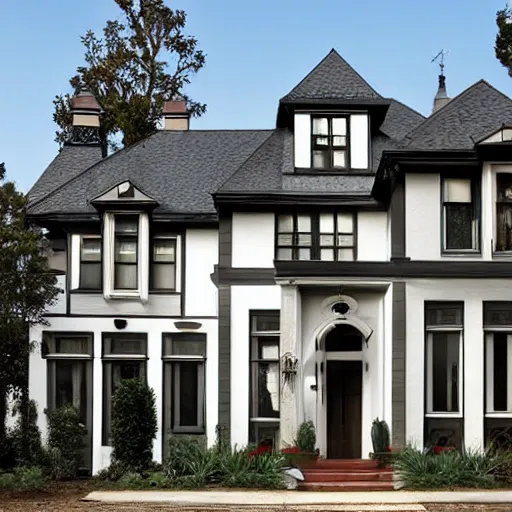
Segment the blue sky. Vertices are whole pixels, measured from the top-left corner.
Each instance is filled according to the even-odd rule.
[[[188,92],[195,98],[208,104],[208,113],[202,118],[192,120],[192,128],[268,128],[274,125],[278,101],[334,47],[382,95],[396,98],[424,114],[429,114],[437,85],[438,67],[429,62],[442,47],[449,50],[446,66],[448,92],[452,97],[479,79],[484,78],[512,97],[512,80],[494,56],[495,12],[505,5],[505,0],[344,0],[222,0],[215,2],[204,0],[167,1],[171,7],[185,9],[188,14],[188,32],[197,37],[207,56],[207,67],[194,77]],[[5,161],[9,178],[15,180],[23,191],[27,191],[57,153],[58,147],[54,140],[53,99],[56,94],[68,91],[68,80],[84,57],[79,37],[89,28],[99,32],[107,19],[118,18],[118,10],[113,0],[16,0],[2,5],[0,38],[2,79],[0,83],[0,104],[1,126],[0,161]]]

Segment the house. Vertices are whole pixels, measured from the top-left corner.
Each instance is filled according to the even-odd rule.
[[[370,431],[373,418],[385,419],[391,427],[393,446],[444,444],[480,449],[493,440],[505,440],[512,426],[512,291],[512,137],[512,100],[482,80],[449,100],[442,75],[432,114],[426,118],[398,101],[381,96],[334,49],[278,103],[276,128],[267,130],[191,130],[185,105],[180,99],[165,103],[163,128],[137,144],[105,157],[98,139],[102,108],[87,91],[73,99],[73,127],[67,142],[30,191],[29,215],[47,231],[53,247],[51,262],[63,292],[47,314],[48,324],[32,329],[31,338],[39,344],[30,361],[30,394],[42,410],[69,402],[78,406],[89,431],[85,460],[92,473],[110,464],[111,395],[122,378],[144,378],[157,394],[158,429],[153,458],[161,461],[169,436],[194,435],[215,443],[216,425],[227,425],[232,445],[266,441],[282,445],[292,442],[303,419],[314,421],[320,453],[329,458],[366,458],[372,449]],[[39,414],[40,427],[45,431],[45,416]]]

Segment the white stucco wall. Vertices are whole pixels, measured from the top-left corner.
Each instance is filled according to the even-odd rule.
[[[357,257],[358,261],[387,261],[389,258],[388,249],[389,245],[388,240],[388,216],[387,212],[361,212],[357,213]]]
[[[42,330],[67,332],[71,331],[90,332],[94,333],[93,388],[93,468],[94,473],[110,464],[111,447],[102,446],[103,386],[102,349],[102,332],[116,332],[112,318],[85,318],[70,317],[66,318],[49,318],[49,326],[31,328],[30,339],[37,342],[37,347],[30,357],[29,376],[29,396],[37,402],[39,410],[38,424],[44,436],[46,432],[46,420],[43,411],[47,404],[47,362],[41,357],[40,348]],[[148,333],[148,343],[147,377],[149,386],[155,390],[158,422],[158,433],[153,445],[153,460],[162,461],[163,417],[162,411],[163,379],[162,344],[162,333],[179,332],[174,325],[176,319],[130,318],[123,332]],[[207,333],[206,390],[206,434],[210,445],[215,442],[215,428],[218,422],[218,323],[216,319],[202,319],[198,317],[193,319],[201,323],[201,328],[196,332]]]
[[[485,280],[456,280],[444,279],[428,280],[410,280],[406,286],[406,301],[407,309],[406,332],[407,345],[406,354],[406,433],[408,441],[423,446],[424,406],[424,364],[425,360],[424,301],[464,301],[464,361],[463,366],[464,383],[464,427],[465,445],[469,448],[479,449],[483,447],[484,438],[483,425],[484,397],[484,349],[483,318],[483,301],[496,300],[511,300],[511,283],[506,280],[489,279]]]
[[[352,114],[350,117],[350,164],[352,169],[367,169],[369,161],[369,129],[368,114]]]
[[[311,122],[309,114],[295,114],[294,119],[294,166],[298,168],[309,168],[311,165]]]
[[[231,441],[233,445],[244,446],[248,444],[249,434],[249,361],[250,333],[249,316],[251,310],[280,310],[281,304],[281,288],[277,285],[272,286],[232,286],[231,291],[231,416]]]
[[[274,241],[275,221],[274,213],[246,213],[234,212],[232,220],[232,267],[273,268],[275,239]]]
[[[185,295],[185,316],[217,316],[217,289],[210,277],[214,270],[214,266],[218,261],[218,230],[194,229],[188,229],[186,232]]]

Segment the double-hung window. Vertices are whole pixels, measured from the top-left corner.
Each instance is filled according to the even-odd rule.
[[[157,291],[172,291],[176,290],[176,237],[167,237],[159,236],[153,238],[152,245],[151,270],[151,284],[150,289]]]
[[[426,303],[426,414],[434,416],[455,417],[462,416],[462,377],[463,345],[462,341],[463,325],[463,303],[439,302],[439,303]]]
[[[206,334],[200,333],[176,333],[163,335],[164,386],[164,427],[166,434],[170,432],[175,433],[202,434],[205,428],[204,416],[205,406],[205,374],[206,352]]]
[[[356,248],[354,215],[350,213],[327,212],[318,214],[303,214],[299,213],[287,214],[278,214],[277,219],[276,258],[280,260],[312,260],[335,261],[354,261]]]
[[[250,318],[250,418],[251,441],[258,443],[268,443],[272,445],[277,444],[277,437],[279,428],[280,406],[280,350],[279,311],[261,311],[251,313]]]
[[[311,132],[312,136],[312,167],[316,169],[335,169],[333,170],[346,169],[348,166],[348,123],[347,117],[337,116],[312,116],[311,120],[312,124],[312,128]]]
[[[80,289],[89,290],[101,290],[102,286],[102,273],[101,269],[102,261],[102,244],[100,236],[80,236],[80,270],[79,275],[80,281],[79,285]]]
[[[496,176],[496,252],[512,251],[512,174],[504,173],[498,173]]]
[[[118,386],[123,380],[134,379],[146,380],[147,350],[147,335],[136,333],[108,333],[103,335],[103,403],[104,407],[103,426],[103,445],[110,445],[111,415],[112,398]]]
[[[119,290],[136,290],[138,286],[138,216],[126,215],[115,215],[115,222],[114,277],[114,289]]]
[[[479,250],[479,188],[476,181],[469,178],[445,178],[443,181],[443,204],[444,242],[443,249],[447,252],[458,252],[475,251]]]

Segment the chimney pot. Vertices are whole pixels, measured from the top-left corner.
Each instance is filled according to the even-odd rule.
[[[189,129],[189,124],[190,114],[187,108],[186,101],[183,99],[165,100],[163,110],[164,130],[185,131]]]
[[[81,90],[76,96],[72,98],[71,102],[73,118],[72,126],[93,127],[100,127],[100,115],[102,111],[101,107],[92,93],[87,90]]]

